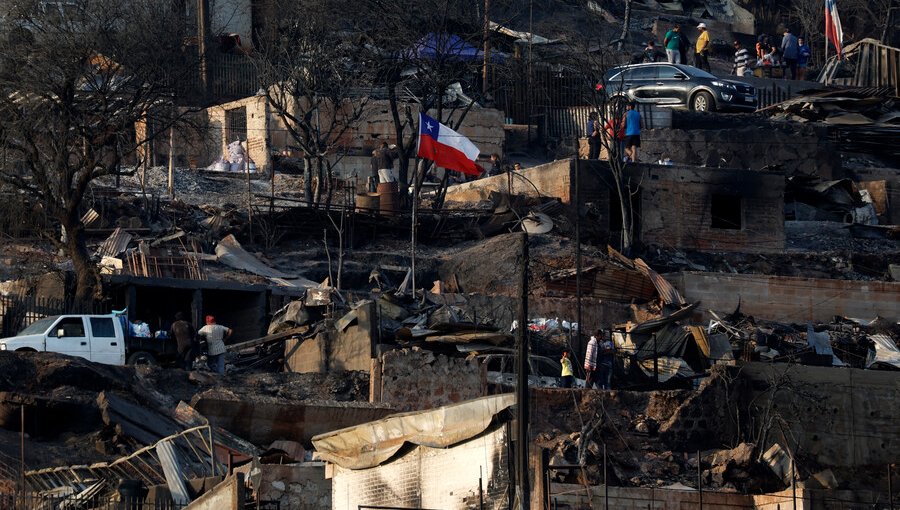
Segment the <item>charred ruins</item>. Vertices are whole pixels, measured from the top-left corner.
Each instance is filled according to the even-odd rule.
[[[0,508],[246,509],[514,509],[893,509],[897,505],[900,450],[900,51],[889,8],[883,37],[856,37],[839,58],[813,53],[805,81],[785,79],[783,67],[733,77],[733,40],[752,47],[761,32],[806,27],[797,5],[771,14],[751,1],[491,2],[421,19],[413,8],[368,19],[377,2],[364,1],[335,22],[332,2],[203,1],[182,3],[165,30],[190,34],[172,55],[140,53],[143,16],[172,16],[145,0],[103,0],[136,9],[115,30],[138,30],[108,49],[92,2],[43,2],[35,12],[4,12],[0,113],[0,465]],[[678,22],[694,42],[700,21],[712,33],[711,73],[753,89],[756,110],[739,113],[637,104],[643,123],[638,162],[625,162],[607,133],[598,159],[589,159],[585,125],[593,114],[605,122],[619,114],[600,77],[616,65],[629,64]],[[468,177],[416,157],[420,110],[452,127],[481,150],[476,163],[488,170],[497,154],[499,174]],[[210,315],[227,329],[224,375],[209,367],[201,344],[185,367],[169,330],[178,313],[199,329]],[[609,337],[615,349],[611,390],[585,388],[584,356],[591,336]],[[158,92],[140,65],[188,60],[180,77],[174,64]],[[85,55],[65,88],[65,58],[38,72],[43,53]],[[390,151],[395,175],[373,178],[378,150]],[[574,388],[561,387],[562,352],[573,360]]]

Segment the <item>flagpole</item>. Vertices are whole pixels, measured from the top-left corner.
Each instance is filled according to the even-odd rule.
[[[416,300],[416,236],[417,214],[417,207],[419,183],[418,174],[418,156],[415,161],[413,176],[413,187],[411,225],[411,273],[412,295],[413,299]],[[421,114],[419,117],[419,126],[416,126],[416,131],[421,132]],[[418,153],[418,146],[421,135],[417,139],[417,155]]]

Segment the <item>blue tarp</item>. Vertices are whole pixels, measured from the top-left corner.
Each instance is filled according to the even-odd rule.
[[[454,34],[443,33],[439,34],[431,33],[422,38],[410,51],[413,56],[421,59],[444,60],[456,60],[469,62],[474,61],[482,61],[484,57],[483,51]],[[495,62],[502,61],[503,55],[496,52],[491,52],[491,60]]]

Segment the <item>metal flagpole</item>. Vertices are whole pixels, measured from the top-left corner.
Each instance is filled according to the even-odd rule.
[[[413,299],[416,300],[416,269],[415,265],[416,261],[416,243],[417,207],[419,188],[419,171],[417,158],[413,174],[413,187],[411,225],[411,273],[412,295]],[[421,135],[417,139],[417,148],[416,153],[418,156],[418,146]],[[416,128],[421,134],[421,126],[417,124]],[[419,124],[421,124],[421,114],[419,117]]]

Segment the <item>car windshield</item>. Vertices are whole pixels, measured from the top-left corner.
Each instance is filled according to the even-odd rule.
[[[44,318],[37,321],[28,326],[19,332],[17,336],[20,336],[36,334],[41,334],[45,332],[50,326],[54,322],[60,317],[58,316],[49,316],[51,317]]]

